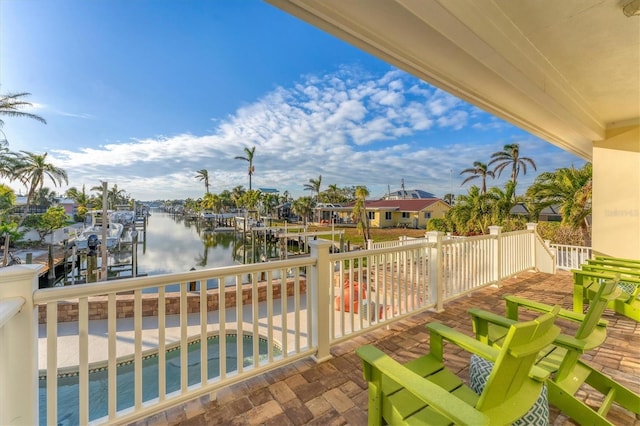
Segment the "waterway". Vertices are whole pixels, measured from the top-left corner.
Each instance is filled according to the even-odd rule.
[[[279,256],[278,244],[274,241],[265,242],[263,238],[245,239],[242,233],[231,230],[216,230],[211,224],[185,220],[182,217],[154,210],[149,217],[144,237],[141,235],[140,241],[137,245],[137,276],[178,273],[194,270],[227,266],[264,261]],[[127,248],[119,253],[120,258],[118,262],[131,263],[132,259],[131,249]],[[119,277],[130,277],[131,271],[120,272]],[[109,264],[115,263],[113,258]],[[217,282],[212,286],[217,288]]]

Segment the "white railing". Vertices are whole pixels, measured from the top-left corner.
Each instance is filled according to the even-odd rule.
[[[334,254],[330,255],[328,268],[331,279],[329,296],[336,314],[331,316],[331,331],[330,342],[336,343],[358,332],[434,306],[434,300],[428,293],[428,265],[429,249],[435,247],[435,243],[428,243],[426,239],[421,239],[420,243],[372,250]]]
[[[467,293],[485,285],[495,283],[499,280],[496,274],[498,257],[497,252],[498,234],[469,237],[465,239],[455,239],[447,240],[442,243],[442,259],[443,299],[448,300],[459,295]]]
[[[314,264],[314,259],[302,258],[296,260],[240,266],[57,288],[38,290],[34,296],[34,303],[41,305],[46,313],[46,342],[40,346],[46,353],[46,409],[40,412],[48,419],[66,418],[71,423],[84,424],[96,420],[126,422],[212,391],[222,386],[263,372],[267,369],[316,353],[311,344],[311,322],[304,316],[310,303],[304,271]],[[71,375],[78,386],[72,396],[65,392],[66,399],[59,405],[60,371]],[[132,381],[127,385],[121,382],[118,360],[133,360]],[[77,323],[77,333],[67,337],[59,332],[66,325],[57,321],[59,317]],[[150,359],[151,352],[156,356],[156,366],[149,375],[143,369],[143,359]],[[78,356],[63,359],[57,355],[62,345]],[[107,394],[96,400],[93,387],[107,388]],[[167,352],[171,349],[179,349],[179,357],[169,362]],[[259,354],[260,338],[268,343],[266,353]],[[212,282],[227,283],[222,288],[206,289]],[[73,405],[68,412],[57,412],[59,406]],[[199,353],[193,354],[192,344],[199,341]],[[228,335],[235,335],[233,347],[228,347]],[[105,330],[98,327],[106,322],[106,342],[102,336]],[[252,347],[247,349],[244,341],[251,337]],[[217,338],[218,345],[207,345],[213,338]],[[211,359],[220,360],[213,369]],[[118,324],[117,317],[129,317]],[[168,371],[173,371],[176,377],[167,377]],[[93,402],[101,400],[108,402],[101,405]],[[105,377],[95,377],[100,370]],[[72,380],[65,376],[64,385]],[[282,297],[284,284],[287,297]],[[122,340],[133,344],[120,345]],[[144,382],[153,380],[152,387]]]
[[[331,241],[310,241],[311,255],[305,258],[56,288],[37,290],[37,272],[30,264],[0,269],[0,317],[2,306],[13,306],[15,300],[25,300],[21,312],[15,313],[16,306],[0,331],[0,423],[54,423],[64,417],[72,423],[131,422],[225,386],[312,354],[319,363],[331,357],[329,349],[333,344],[426,309],[442,310],[444,301],[497,282],[511,274],[536,267],[535,229],[501,234],[499,228],[493,228],[490,235],[445,241],[442,233],[432,232],[406,245],[334,254],[330,254]],[[214,287],[211,283],[225,283],[224,291]],[[38,370],[46,381],[38,382]],[[40,339],[36,336],[40,316]]]
[[[399,247],[409,245],[421,244],[426,240],[423,238],[419,238],[404,236],[402,236],[395,240],[379,242],[375,242],[369,239],[367,246],[367,250],[371,250],[385,248]]]
[[[593,257],[593,252],[591,247],[554,244],[549,244],[550,248],[555,251],[556,263],[556,268],[566,270],[579,269],[582,264]]]

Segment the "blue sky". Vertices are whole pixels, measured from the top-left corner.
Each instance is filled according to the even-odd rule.
[[[296,196],[309,195],[302,186],[322,174],[322,185],[367,185],[372,197],[381,197],[388,189],[398,190],[403,179],[407,189],[419,188],[441,196],[448,192],[465,193],[470,185],[461,186],[460,172],[477,161],[489,162],[490,155],[509,143],[519,143],[521,155],[533,158],[539,169],[519,178],[519,193],[541,172],[574,165],[581,166],[584,161],[359,50],[263,2],[251,0],[184,1],[150,0],[1,0],[0,5],[0,93],[31,92],[32,110],[46,119],[46,126],[33,120],[5,117],[4,131],[12,151],[47,152],[53,163],[67,171],[70,185],[54,189],[61,193],[70,186],[90,188],[105,180],[140,200],[198,198],[204,194],[204,185],[194,178],[197,170],[208,169],[213,193],[248,183],[247,163],[233,158],[255,145],[253,187],[276,188]],[[488,185],[502,185],[508,177],[506,173]],[[17,192],[25,189],[15,182],[10,184]]]

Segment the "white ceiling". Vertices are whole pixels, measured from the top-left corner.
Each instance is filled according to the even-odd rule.
[[[592,156],[592,142],[604,139],[606,129],[640,124],[640,16],[626,17],[621,8],[629,0],[266,0],[272,4],[368,52],[506,120],[566,150],[589,160]]]

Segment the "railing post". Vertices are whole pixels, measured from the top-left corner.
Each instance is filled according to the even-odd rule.
[[[311,269],[311,287],[312,331],[313,335],[312,344],[318,349],[314,358],[317,363],[323,362],[331,358],[330,351],[330,328],[333,323],[330,317],[333,305],[330,299],[330,288],[332,281],[330,274],[331,268],[329,258],[329,249],[332,243],[326,240],[314,240],[309,242],[311,258],[317,259],[315,265]]]
[[[369,238],[366,242],[366,249],[368,250],[372,250],[373,248],[374,240],[370,239]]]
[[[490,235],[494,237],[494,252],[495,254],[494,259],[493,272],[494,278],[496,285],[500,285],[502,269],[502,260],[501,233],[501,226],[489,226]]]
[[[37,308],[33,303],[33,292],[38,289],[38,273],[43,266],[39,264],[9,266],[0,270],[0,300],[19,297],[25,300],[21,310],[0,329],[0,424],[23,425],[39,425],[38,402],[39,395],[38,384],[38,315]]]
[[[425,234],[426,238],[429,243],[435,243],[435,247],[430,247],[428,250],[429,255],[428,260],[428,276],[429,298],[431,302],[435,301],[436,305],[436,311],[439,312],[443,311],[444,297],[443,263],[442,254],[442,239],[443,233],[438,231],[430,231]]]
[[[540,270],[539,269],[537,264],[536,241],[536,235],[537,223],[526,223],[526,229],[531,232],[530,235],[530,247],[532,259],[531,258],[531,263],[536,271]]]

